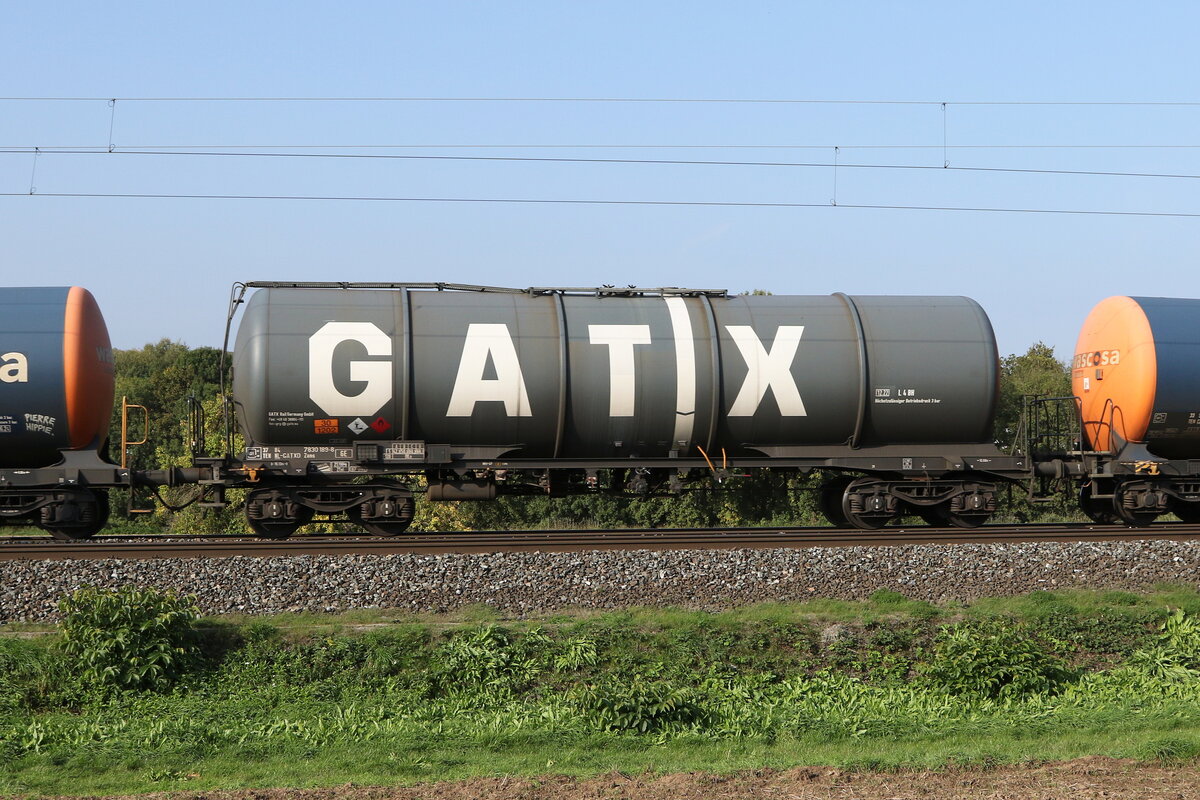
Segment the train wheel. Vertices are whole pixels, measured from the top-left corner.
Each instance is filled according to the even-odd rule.
[[[1099,524],[1115,524],[1119,518],[1113,507],[1112,502],[1104,499],[1093,498],[1093,486],[1090,482],[1080,487],[1078,501],[1081,509],[1088,518]]]
[[[839,475],[830,479],[821,485],[819,492],[819,506],[822,513],[825,517],[834,527],[841,528],[849,527],[849,521],[842,509],[843,498],[847,487],[853,482],[853,478]]]
[[[279,540],[288,539],[299,527],[298,523],[264,522],[247,518],[247,523],[255,537],[262,539]]]
[[[355,523],[362,527],[365,531],[374,536],[381,536],[385,537],[402,535],[411,524],[411,520],[400,522],[367,522],[360,519],[351,518]]]
[[[249,495],[246,502],[246,517],[248,525],[257,537],[265,539],[285,539],[295,533],[297,529],[311,521],[314,514],[313,510],[292,500],[283,492],[272,490],[263,490]]]
[[[415,511],[415,501],[411,496],[393,495],[386,495],[368,501],[347,511],[347,515],[351,521],[360,526],[367,532],[375,536],[397,536],[403,534],[411,524]]]
[[[247,519],[248,525],[257,538],[279,540],[286,539],[296,532],[302,526],[310,522],[313,516],[313,510],[301,506],[302,511],[294,517],[278,520],[261,520]]]
[[[944,503],[935,507],[935,511],[941,519],[943,525],[963,529],[974,529],[984,524],[991,516],[996,508],[994,489],[984,485],[968,483],[963,485],[961,492],[953,496]]]
[[[305,507],[299,507],[303,510],[297,516],[283,519],[273,520],[262,519],[258,520],[247,517],[247,523],[256,537],[264,539],[282,540],[289,537],[298,530],[301,526],[310,522],[313,516],[313,510]]]
[[[897,517],[899,501],[887,491],[886,485],[873,478],[862,478],[849,483],[843,495],[842,510],[848,522],[854,527],[865,530],[875,530],[881,528]]]
[[[914,508],[914,512],[929,525],[933,527],[952,527],[966,529],[978,528],[992,516],[990,511],[973,512],[952,510],[945,502],[932,507]]]
[[[1160,515],[1166,511],[1165,499],[1152,489],[1131,489],[1126,485],[1118,484],[1114,491],[1113,506],[1118,521],[1131,527],[1147,527]],[[1161,503],[1153,502],[1159,500],[1165,501]]]
[[[56,521],[40,523],[40,527],[58,541],[79,541],[89,539],[105,527],[109,517],[109,502],[107,490],[83,492],[65,503],[50,507],[53,511],[48,515],[43,512],[43,517],[50,516]],[[76,517],[71,522],[62,521],[64,517]],[[68,504],[74,506],[69,511],[65,508]]]
[[[938,511],[943,525],[957,528],[968,529],[976,528],[985,523],[990,516],[990,513],[974,513],[953,511],[939,506]]]

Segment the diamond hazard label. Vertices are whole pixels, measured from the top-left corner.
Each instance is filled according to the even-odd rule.
[[[357,435],[362,433],[369,427],[361,418],[357,418],[347,425],[348,429]]]
[[[370,427],[379,433],[383,433],[390,429],[391,425],[387,420],[380,416],[373,421]]]
[[[339,423],[337,419],[314,419],[314,432],[317,434],[335,434],[339,433]]]

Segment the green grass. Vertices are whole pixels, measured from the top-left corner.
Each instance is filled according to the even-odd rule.
[[[181,789],[410,783],[485,775],[753,769],[821,764],[864,769],[911,769],[1104,755],[1171,762],[1193,760],[1200,751],[1200,628],[1185,617],[1164,628],[1169,608],[1200,609],[1200,595],[1192,588],[1165,586],[1148,593],[1060,591],[940,607],[884,591],[858,603],[820,600],[797,604],[768,604],[714,613],[672,610],[560,613],[540,619],[506,620],[485,606],[445,615],[368,611],[203,620],[200,659],[170,692],[119,692],[104,686],[101,674],[87,684],[54,635],[0,639],[0,793],[113,794]]]
[[[1119,719],[1117,713],[1075,720],[1072,726],[1029,735],[1016,726],[969,728],[933,736],[863,737],[834,740],[809,735],[727,740],[685,735],[662,743],[648,743],[636,737],[609,735],[516,734],[488,739],[408,737],[315,747],[302,742],[272,743],[270,747],[238,745],[213,754],[140,752],[117,754],[99,747],[73,754],[26,755],[0,772],[0,793],[89,794],[135,793],[170,790],[333,786],[349,783],[360,785],[400,785],[498,775],[535,776],[549,774],[588,776],[616,770],[626,774],[701,771],[724,773],[747,769],[826,765],[852,769],[907,770],[1058,760],[1093,755],[1175,762],[1200,752],[1200,717],[1184,721],[1170,713]]]
[[[794,603],[764,603],[715,612],[665,608],[631,608],[620,613],[573,608],[546,615],[509,618],[487,605],[475,605],[445,613],[397,611],[390,609],[361,609],[333,613],[299,612],[265,616],[225,615],[208,619],[212,623],[242,626],[265,620],[282,631],[299,636],[344,632],[402,624],[422,624],[450,627],[492,622],[518,627],[571,625],[591,619],[627,618],[634,625],[663,628],[700,621],[737,625],[758,622],[788,622],[865,624],[904,617],[942,621],[1009,616],[1020,619],[1041,617],[1066,609],[1072,614],[1097,616],[1105,612],[1135,615],[1142,613],[1165,615],[1166,607],[1183,608],[1191,614],[1200,615],[1200,591],[1191,586],[1163,584],[1146,593],[1070,589],[1035,592],[1020,596],[978,599],[969,604],[954,602],[937,605],[905,597],[896,591],[880,590],[864,601],[817,599]],[[54,632],[54,625],[46,623],[0,623],[0,636],[7,632]]]
[[[1049,591],[1038,591],[1014,597],[976,599],[965,611],[965,615],[974,617],[1007,615],[1020,618],[1038,617],[1066,610],[1071,613],[1095,616],[1108,612],[1135,614],[1139,611],[1161,611],[1167,607],[1182,608],[1190,614],[1200,614],[1200,591],[1195,587],[1185,585],[1159,584],[1152,591],[1141,593],[1118,591],[1099,591],[1079,589],[1068,589]]]

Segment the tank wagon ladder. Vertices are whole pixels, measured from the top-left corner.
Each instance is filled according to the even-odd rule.
[[[1047,504],[1057,502],[1072,489],[1077,495],[1081,507],[1093,521],[1109,522],[1113,519],[1101,519],[1109,512],[1102,496],[1093,495],[1096,486],[1088,477],[1097,462],[1108,454],[1084,449],[1087,440],[1080,399],[1074,395],[1058,396],[1029,394],[1023,396],[1023,408],[1018,429],[1013,441],[1012,449],[1028,454],[1033,464],[1033,469],[1025,487],[1027,499],[1034,503]]]
[[[1096,419],[1083,419],[1081,398],[1074,396],[1050,397],[1027,396],[1023,421],[1025,446],[1035,465],[1035,475],[1029,486],[1029,497],[1035,502],[1052,502],[1064,483],[1073,488],[1080,510],[1096,523],[1145,527],[1164,514],[1173,513],[1184,522],[1200,522],[1200,459],[1164,459],[1151,454],[1143,443],[1123,441],[1117,433],[1116,418],[1122,411],[1110,401],[1106,401]],[[1103,441],[1109,436],[1115,446],[1112,450],[1090,449],[1087,443]]]
[[[150,433],[149,412],[146,406],[129,402],[127,395],[121,397],[121,424],[120,428],[121,438],[120,448],[121,452],[121,469],[130,470],[130,457],[135,447],[145,444],[149,439]],[[136,480],[127,492],[126,501],[126,514],[149,514],[155,511],[153,504],[145,507],[139,507],[137,501]],[[130,412],[135,410],[141,411],[141,438],[136,440],[130,438]]]

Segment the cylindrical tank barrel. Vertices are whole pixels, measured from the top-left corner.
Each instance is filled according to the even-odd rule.
[[[976,302],[963,297],[734,296],[664,291],[631,296],[575,293],[271,288],[253,294],[239,328],[234,357],[234,395],[248,440],[263,445],[314,445],[379,440],[417,440],[455,445],[509,447],[512,458],[697,457],[698,448],[746,455],[781,446],[988,442],[998,383],[997,345],[988,319]]]
[[[107,438],[114,397],[113,355],[105,322],[93,296],[81,287],[0,288],[0,467],[46,467],[61,460],[63,450],[100,449]]]
[[[1080,398],[1085,434],[1091,447],[1098,450],[1118,450],[1126,443],[1144,443],[1150,452],[1164,458],[1200,458],[1200,369],[1200,300],[1115,296],[1100,302],[1090,313],[1082,327],[1072,364],[1073,393]]]

